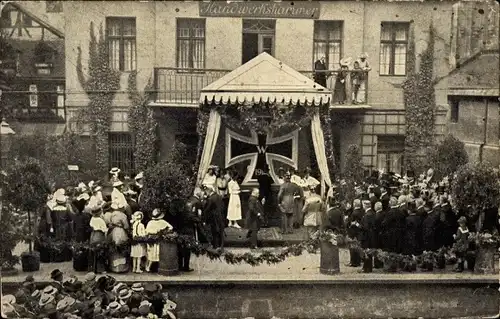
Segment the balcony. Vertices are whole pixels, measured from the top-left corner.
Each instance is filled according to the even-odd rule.
[[[211,69],[204,69],[190,70],[175,68],[155,68],[154,74],[155,78],[155,93],[154,102],[161,105],[179,107],[197,107],[199,103],[201,89],[232,71],[233,70]],[[340,70],[335,71],[324,71],[327,75],[326,86],[333,92],[331,101],[332,107],[351,106],[357,104],[366,104],[367,98],[368,76],[368,72],[350,70],[346,71],[345,84],[345,99],[342,104],[338,102],[339,93],[336,93],[334,89]],[[356,102],[353,98],[354,92],[357,82],[355,79],[364,73],[364,89],[358,90],[358,98]],[[314,71],[299,71],[299,72],[314,80]]]

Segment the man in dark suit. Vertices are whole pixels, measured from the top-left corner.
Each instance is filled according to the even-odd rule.
[[[193,239],[197,239],[197,227],[201,221],[202,202],[199,197],[201,190],[197,189],[194,196],[190,197],[186,202],[184,209],[181,213],[178,219],[177,231],[179,234],[188,236]],[[194,270],[190,268],[190,262],[191,252],[189,248],[184,246],[178,245],[178,260],[179,270],[183,272],[190,272]]]
[[[342,208],[338,200],[338,194],[334,194],[334,196],[329,198],[329,207],[324,219],[321,222],[321,229],[324,231],[331,230],[337,233],[342,233],[344,229],[344,216]]]
[[[408,213],[409,211],[409,216],[406,217],[406,221],[405,238],[404,248],[403,252],[407,255],[420,255],[422,252],[421,246],[422,226],[422,218],[418,215],[413,203],[410,203]]]
[[[385,240],[383,236],[384,234],[382,231],[382,224],[385,217],[387,211],[383,209],[383,205],[381,202],[377,202],[374,207],[375,213],[375,218],[376,240],[376,244],[377,244],[376,248],[381,249],[385,249]],[[382,268],[383,266],[383,261],[375,256],[374,261],[374,268]]]
[[[428,215],[422,224],[422,229],[423,249],[427,251],[437,251],[441,246],[441,242],[440,237],[441,235],[440,230],[441,232],[440,207],[439,202],[437,202],[437,198],[435,198],[431,201],[436,201],[437,203],[433,206],[432,210],[429,211]]]
[[[264,227],[267,225],[269,216],[271,212],[272,202],[272,186],[273,182],[274,182],[272,178],[269,174],[269,168],[266,163],[264,170],[257,177],[259,185],[259,200],[263,203],[264,209],[262,218]]]
[[[315,71],[314,76],[314,81],[320,85],[324,87],[328,87],[326,82],[327,78],[329,75],[327,71],[328,70],[328,66],[326,64],[325,57],[323,56],[318,60],[316,61],[314,67]]]
[[[225,222],[223,214],[224,204],[221,196],[216,193],[212,188],[206,188],[207,199],[206,204],[202,215],[202,219],[203,223],[209,226],[211,234],[212,240],[212,246],[215,248],[224,248],[224,235]]]
[[[458,228],[459,227],[458,222],[458,218],[448,201],[448,198],[443,194],[440,199],[441,219],[443,226],[443,231],[442,235],[443,245],[450,248],[454,245],[454,239],[453,235],[455,235]]]
[[[372,209],[372,205],[370,201],[364,201],[363,206],[365,213],[362,219],[361,224],[361,232],[362,230],[361,239],[361,246],[363,249],[376,248],[377,246],[376,237],[377,239],[376,226],[376,216],[374,210]],[[371,272],[373,268],[373,257],[370,255],[365,255],[363,261],[363,272]]]
[[[264,215],[264,211],[263,206],[259,198],[260,192],[258,188],[254,188],[249,199],[248,205],[248,209],[246,221],[246,226],[248,229],[247,238],[251,239],[250,240],[250,249],[256,249],[258,242],[257,237],[260,226],[261,221]]]
[[[396,198],[391,196],[390,201],[390,208],[382,222],[382,230],[383,234],[382,236],[385,240],[384,244],[386,248],[389,252],[400,253],[402,249],[403,242],[404,230],[406,223],[405,216],[399,206]]]
[[[381,204],[382,202],[382,207],[384,211],[387,211],[389,208],[389,204],[390,196],[388,192],[389,187],[388,182],[384,181],[382,181],[380,188],[381,193],[380,200]]]
[[[348,222],[348,236],[353,239],[361,240],[361,234],[362,236],[361,228],[361,224],[364,214],[364,212],[361,206],[361,201],[357,198],[353,203],[354,208],[353,211],[349,217]],[[350,249],[350,260],[349,267],[359,267],[361,264],[361,257],[359,252],[355,249]]]

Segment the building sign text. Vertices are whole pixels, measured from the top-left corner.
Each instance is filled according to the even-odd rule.
[[[318,2],[301,1],[263,2],[238,2],[216,1],[211,1],[209,2],[199,2],[199,14],[203,17],[239,17],[272,18],[284,18],[307,19],[315,19],[319,18],[320,8],[320,3]]]

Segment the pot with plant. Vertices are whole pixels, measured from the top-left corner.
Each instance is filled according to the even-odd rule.
[[[466,218],[476,222],[474,227],[476,232],[470,236],[470,241],[476,250],[474,259],[472,254],[468,255],[467,263],[471,262],[474,267],[474,272],[481,273],[494,273],[495,259],[494,255],[500,241],[494,225],[498,215],[498,207],[500,200],[500,186],[498,182],[499,176],[497,171],[490,165],[486,163],[480,163],[461,166],[456,173],[452,186],[452,194],[453,202],[458,211],[468,212]]]
[[[40,257],[38,252],[34,252],[32,242],[33,234],[32,213],[37,211],[45,204],[49,190],[49,186],[45,179],[44,175],[39,162],[33,158],[28,158],[24,160],[15,162],[8,170],[5,178],[7,187],[3,191],[5,201],[17,210],[25,213],[27,221],[28,228],[27,232],[28,252],[24,252],[21,256],[21,262],[23,270],[28,272],[40,270]]]

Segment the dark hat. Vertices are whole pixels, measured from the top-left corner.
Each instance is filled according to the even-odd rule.
[[[369,194],[367,193],[362,193],[361,196],[361,200],[363,201],[365,200],[369,200]]]
[[[52,271],[51,274],[51,279],[54,279],[60,276],[63,276],[63,273],[58,269],[56,269]]]
[[[30,275],[25,278],[25,282],[28,282],[33,283],[34,281],[34,277],[31,275]]]
[[[157,287],[156,285],[152,283],[149,283],[144,286],[144,289],[147,294],[148,293],[153,293],[157,291]]]

